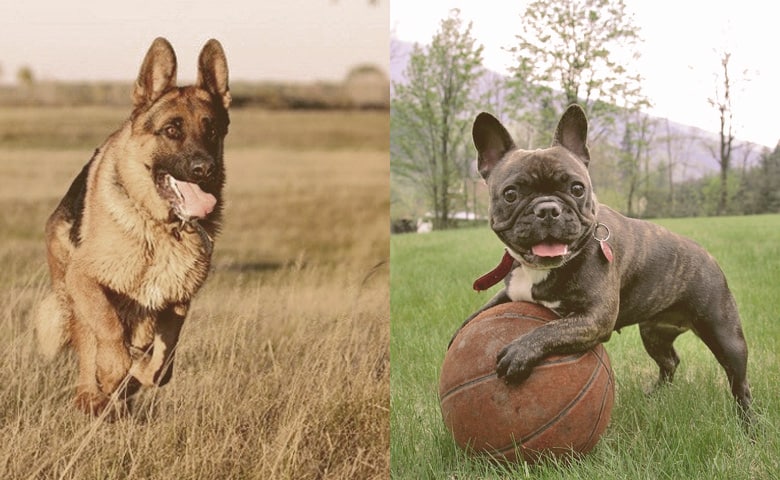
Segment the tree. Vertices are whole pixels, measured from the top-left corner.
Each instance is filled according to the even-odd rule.
[[[780,142],[772,152],[767,149],[760,153],[758,164],[747,169],[742,177],[742,185],[737,197],[737,203],[741,203],[740,207],[741,213],[748,214],[775,213],[780,212]]]
[[[405,73],[407,84],[393,83],[394,96],[391,100],[391,173],[411,182],[423,191],[434,216],[434,228],[450,227],[450,215],[458,194],[463,194],[462,181],[469,165],[462,152],[467,129],[471,124],[476,104],[473,93],[482,71],[482,46],[477,46],[471,35],[471,23],[464,27],[458,12],[455,8],[442,22],[430,45],[426,49],[415,44]]]
[[[732,84],[729,75],[729,63],[731,55],[727,50],[721,53],[721,75],[716,76],[715,96],[708,99],[709,103],[718,111],[720,124],[719,136],[720,140],[718,153],[713,155],[719,164],[720,172],[720,191],[716,214],[721,216],[727,212],[728,194],[728,178],[730,169],[733,143],[734,139],[733,122],[733,110],[731,100],[731,92]]]
[[[659,147],[665,154],[663,160],[659,165],[659,171],[665,178],[664,184],[666,189],[665,198],[660,202],[664,206],[656,206],[657,215],[672,216],[678,216],[677,207],[676,184],[686,177],[686,171],[689,166],[686,159],[690,157],[692,148],[698,141],[696,134],[683,132],[673,129],[668,118],[662,120],[663,128],[663,134],[655,137]]]
[[[35,82],[35,77],[32,69],[28,66],[21,66],[17,72],[17,79],[19,83],[28,88],[32,86]]]
[[[584,107],[592,122],[601,126],[601,132],[613,122],[617,105],[624,104],[630,109],[639,102],[647,102],[640,93],[640,75],[630,73],[624,66],[639,55],[634,48],[640,39],[638,28],[633,25],[633,17],[628,14],[623,0],[533,0],[524,12],[517,46],[511,50],[517,55],[518,63],[512,70],[513,76],[510,86],[514,103],[523,109],[519,119],[532,123],[544,136],[538,140],[544,143],[549,142],[560,114],[569,104],[577,102]]]
[[[619,167],[626,185],[626,214],[630,216],[639,216],[642,212],[635,202],[641,184],[645,184],[644,196],[647,197],[647,184],[650,175],[648,162],[651,131],[651,120],[637,108],[625,111],[622,120],[624,131],[620,147]],[[643,158],[645,162],[643,166],[642,162]]]

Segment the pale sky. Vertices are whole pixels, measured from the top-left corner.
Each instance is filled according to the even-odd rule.
[[[180,80],[189,82],[195,78],[197,56],[204,43],[211,37],[219,39],[227,54],[231,79],[256,80],[342,80],[353,65],[364,63],[375,64],[387,72],[389,63],[389,0],[379,0],[375,6],[366,0],[125,0],[1,0],[0,5],[0,82],[14,82],[19,67],[29,65],[38,79],[79,80],[132,80],[136,76],[144,55],[155,36],[164,36],[171,42],[177,54]]]
[[[707,101],[715,92],[715,73],[720,67],[720,60],[714,49],[728,48],[732,53],[730,69],[734,79],[748,78],[736,84],[732,93],[737,137],[772,147],[780,140],[780,122],[774,121],[780,108],[780,63],[774,39],[778,29],[775,4],[763,0],[719,1],[715,0],[625,0],[629,10],[634,13],[634,22],[645,42],[638,46],[642,56],[635,67],[644,77],[644,91],[654,105],[649,113],[712,131],[719,130],[718,113]],[[460,8],[462,19],[473,22],[472,34],[485,49],[483,55],[485,66],[500,73],[506,73],[515,60],[505,49],[514,45],[527,0],[426,0],[390,0],[390,30],[399,40],[428,44],[451,8]]]

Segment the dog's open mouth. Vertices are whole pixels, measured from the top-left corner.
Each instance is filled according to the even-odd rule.
[[[569,250],[566,244],[550,241],[546,241],[531,247],[531,252],[538,257],[560,257],[568,254]]]
[[[184,220],[188,220],[192,218],[203,218],[213,211],[217,201],[215,196],[202,190],[197,184],[179,180],[167,173],[160,173],[157,177],[156,185],[161,197],[169,202],[176,216]]]
[[[528,249],[515,250],[518,252],[514,257],[519,261],[530,268],[541,269],[557,268],[570,259],[572,252],[568,245],[553,239],[547,239],[532,246]]]

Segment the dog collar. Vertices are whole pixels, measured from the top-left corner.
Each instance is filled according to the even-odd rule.
[[[484,291],[496,285],[511,272],[515,260],[507,249],[505,252],[499,264],[492,270],[475,280],[472,288],[476,291]],[[611,232],[608,226],[599,222],[593,231],[592,235],[595,240],[599,242],[600,249],[607,262],[611,263],[615,257],[610,244],[606,242],[611,238]]]
[[[614,254],[610,245],[607,241],[611,237],[611,232],[608,226],[602,223],[597,223],[596,227],[593,233],[593,238],[599,242],[600,247],[601,251],[608,263],[612,262],[614,258]],[[600,234],[600,228],[604,232]]]
[[[514,258],[509,253],[507,249],[505,252],[499,265],[489,272],[478,278],[473,284],[473,289],[477,291],[484,291],[499,283],[503,279],[511,272],[514,262]]]
[[[192,228],[200,237],[202,244],[202,249],[205,254],[209,256],[212,254],[214,241],[202,225],[195,219],[184,220],[182,219],[180,224],[177,225],[173,228],[172,233],[174,237],[177,241],[181,241],[182,237],[181,232],[186,229]]]

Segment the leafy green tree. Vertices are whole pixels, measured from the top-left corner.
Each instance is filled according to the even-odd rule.
[[[637,108],[622,111],[623,137],[620,146],[618,166],[623,177],[625,187],[626,207],[626,214],[630,216],[640,216],[642,212],[636,201],[639,195],[646,197],[650,178],[649,163],[649,150],[652,134],[652,127],[650,118],[645,115]],[[640,192],[640,188],[644,185],[644,192]]]
[[[649,179],[648,150],[654,132],[641,110],[650,105],[641,88],[641,77],[630,69],[630,65],[639,55],[637,46],[642,40],[623,0],[532,0],[523,14],[516,46],[512,50],[518,60],[508,84],[511,100],[518,107],[516,119],[536,133],[535,145],[549,144],[560,114],[570,103],[578,103],[584,107],[589,117],[591,142],[600,146],[600,163],[594,166],[594,171],[617,171],[617,176],[598,176],[599,192],[611,191],[612,196],[619,196],[629,215],[637,214],[642,209],[637,207],[640,192],[646,194]],[[645,193],[638,190],[644,184]]]
[[[741,189],[735,200],[740,203],[740,208],[744,214],[780,213],[780,143],[771,151],[767,149],[761,153],[758,164],[745,172],[743,176]]]
[[[618,104],[630,110],[647,103],[640,89],[640,77],[625,66],[638,56],[636,45],[640,40],[638,27],[633,24],[633,17],[627,12],[624,0],[533,0],[523,13],[517,45],[512,49],[517,58],[517,64],[512,70],[512,78],[509,85],[514,103],[521,108],[520,119],[535,125],[541,135],[539,141],[545,144],[550,141],[559,115],[569,104],[577,102],[583,106],[594,125],[600,127],[594,134],[602,133],[613,123]]]
[[[428,48],[414,45],[405,74],[407,83],[394,82],[391,103],[391,174],[414,184],[421,191],[434,215],[434,228],[446,228],[451,225],[450,217],[458,196],[464,194],[464,180],[473,155],[464,155],[464,143],[476,109],[475,91],[482,71],[482,48],[471,35],[471,23],[464,25],[460,17],[459,11],[455,9],[444,19]]]

